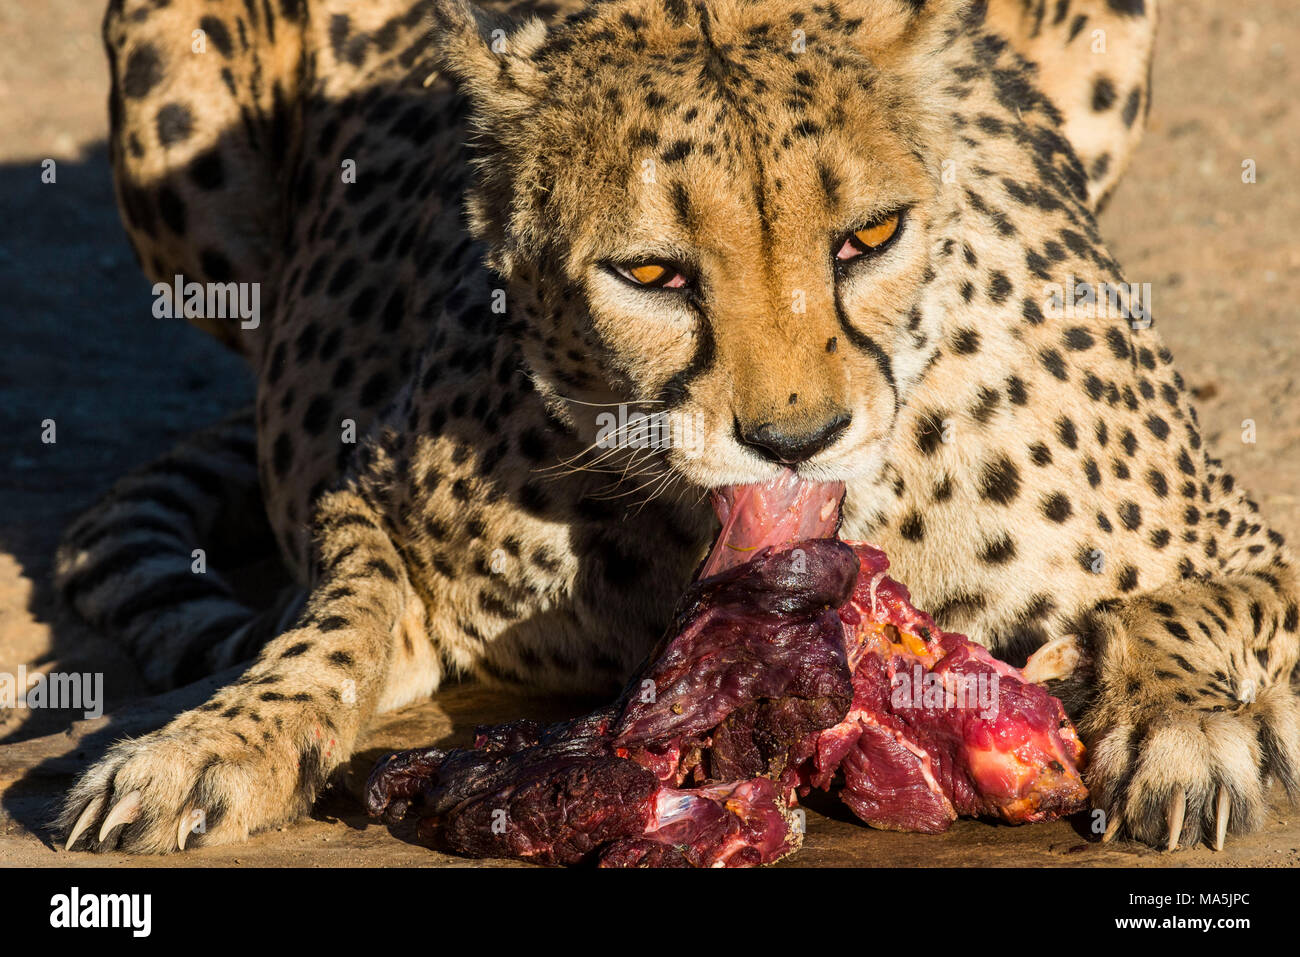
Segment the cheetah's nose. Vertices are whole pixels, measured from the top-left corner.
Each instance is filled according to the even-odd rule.
[[[852,417],[848,410],[837,410],[830,415],[810,425],[802,421],[779,423],[767,421],[750,428],[735,420],[734,429],[738,441],[769,460],[789,466],[805,461],[832,445],[848,428]]]

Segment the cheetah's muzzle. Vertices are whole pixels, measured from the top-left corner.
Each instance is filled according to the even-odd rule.
[[[836,539],[842,486],[806,484],[787,473],[768,485],[725,489],[714,496],[723,531],[680,605],[668,635],[614,705],[582,718],[545,727],[526,720],[479,730],[472,750],[417,749],[390,756],[374,770],[367,787],[367,810],[392,822],[419,804],[422,838],[440,838],[458,853],[568,864],[592,860],[606,866],[744,866],[774,862],[801,845],[797,796],[840,783],[840,797],[862,820],[878,828],[941,832],[959,815],[990,816],[1014,823],[1051,819],[1083,809],[1087,796],[1078,771],[1084,750],[1058,701],[961,635],[945,633],[910,604],[907,589],[885,575],[887,557],[869,545]]]

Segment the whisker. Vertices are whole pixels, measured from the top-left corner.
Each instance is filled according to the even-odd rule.
[[[630,429],[644,427],[642,422],[627,422],[614,431],[565,459],[558,460],[554,465],[537,467],[531,471],[543,472],[561,468],[574,462],[598,448],[603,449],[593,464],[597,463],[603,458],[618,451],[640,452],[645,451],[661,451],[654,448],[652,444],[644,448],[633,447],[629,441]]]
[[[653,484],[661,478],[663,473],[656,471],[646,481],[632,488],[621,491],[615,491],[627,480],[622,480],[611,484],[605,493],[591,496],[594,499],[600,501],[610,501],[634,495]],[[628,476],[628,480],[635,480],[646,474],[647,470]]]
[[[619,498],[623,498],[636,493],[652,485],[661,479],[663,474],[662,472],[655,472],[650,479],[635,487],[622,492],[612,493],[607,495],[597,496],[601,500],[611,500]],[[634,479],[651,470],[648,468],[628,477]],[[616,488],[621,482],[616,484],[612,487]]]
[[[556,393],[557,397],[567,402],[590,407],[617,407],[627,405],[660,404],[667,400],[657,399],[633,399],[611,402],[591,402],[571,397]]]
[[[639,514],[644,507],[656,498],[663,494],[666,488],[670,487],[674,481],[681,477],[674,470],[670,470],[663,478],[660,482],[642,502],[636,508],[634,514]]]

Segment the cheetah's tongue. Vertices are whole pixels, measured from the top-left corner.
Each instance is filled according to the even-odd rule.
[[[836,536],[840,521],[840,506],[845,490],[843,482],[818,483],[799,478],[794,472],[787,469],[768,483],[725,486],[715,489],[711,494],[713,506],[721,524],[721,530],[697,577],[705,578],[747,562],[765,547],[787,547],[797,542]]]

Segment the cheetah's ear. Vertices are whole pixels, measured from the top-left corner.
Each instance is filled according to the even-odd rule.
[[[537,16],[523,21],[482,10],[468,0],[435,0],[431,5],[434,24],[433,37],[436,54],[443,69],[455,79],[480,109],[490,113],[508,114],[528,110],[543,91],[543,82],[531,58],[547,37],[547,27]]]

